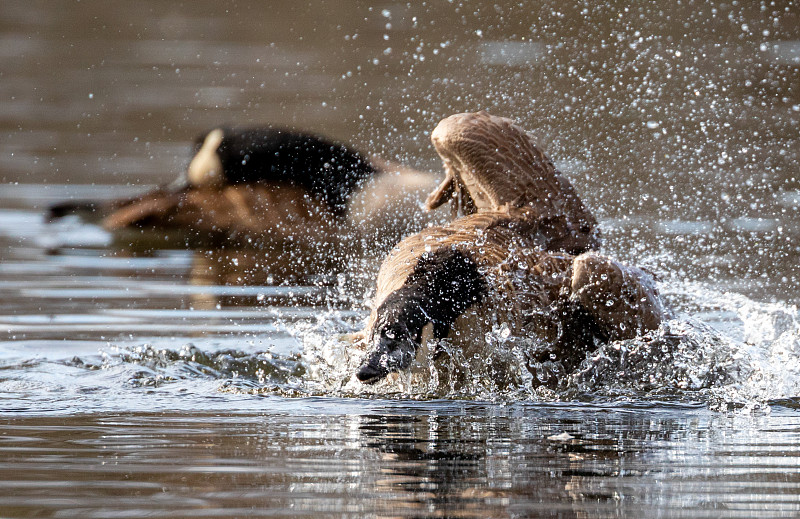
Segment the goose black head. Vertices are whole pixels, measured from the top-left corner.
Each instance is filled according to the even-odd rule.
[[[333,213],[340,215],[345,213],[349,197],[377,170],[366,157],[346,146],[315,135],[289,130],[274,128],[217,128],[200,137],[195,145],[195,154],[185,176],[189,185],[197,187],[220,187],[224,185],[257,182],[286,183],[304,188],[313,196],[325,202]]]
[[[439,339],[447,337],[454,321],[469,307],[480,302],[487,291],[487,284],[476,263],[466,252],[445,246],[421,257],[401,288],[388,295],[377,309],[375,321],[369,333],[370,353],[357,373],[357,378],[366,383],[375,383],[392,372],[400,371],[410,367],[423,340],[426,330],[432,327],[432,338]]]
[[[422,342],[422,330],[432,320],[423,309],[424,301],[419,301],[417,292],[408,287],[393,293],[378,309],[376,322],[371,331],[369,341],[372,348],[369,356],[357,373],[358,379],[365,383],[374,383],[392,372],[401,371],[410,367]]]

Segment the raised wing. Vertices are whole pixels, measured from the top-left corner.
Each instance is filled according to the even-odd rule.
[[[443,120],[432,133],[432,141],[443,160],[447,177],[427,199],[427,208],[433,209],[451,200],[462,214],[520,210],[524,210],[524,217],[537,219],[543,228],[550,227],[551,234],[559,235],[547,249],[554,250],[565,250],[576,253],[596,248],[599,244],[597,236],[597,222],[581,201],[571,184],[554,166],[551,160],[535,145],[531,136],[509,119],[493,116],[485,112],[452,115]]]

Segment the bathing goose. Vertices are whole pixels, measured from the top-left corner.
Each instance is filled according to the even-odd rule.
[[[487,334],[523,339],[526,363],[535,384],[556,384],[558,374],[575,366],[596,340],[626,339],[656,327],[666,314],[650,276],[645,271],[618,263],[593,251],[598,245],[597,224],[568,181],[534,144],[530,136],[510,120],[483,113],[453,115],[440,123],[432,134],[432,140],[445,165],[446,179],[429,197],[427,206],[434,208],[451,200],[464,215],[445,225],[430,227],[401,241],[384,260],[378,275],[374,307],[363,332],[367,353],[356,377],[364,383],[375,383],[390,373],[408,369],[417,358],[422,365],[442,363],[442,357],[458,361],[461,372],[488,376],[505,386],[521,373],[513,374],[511,353],[489,346]]]

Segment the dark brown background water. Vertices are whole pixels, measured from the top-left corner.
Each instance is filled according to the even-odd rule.
[[[795,2],[641,2],[632,7],[620,2],[427,2],[423,3],[293,2],[5,1],[0,9],[0,517],[283,516],[537,516],[775,516],[798,514],[798,417],[791,397],[798,396],[798,239],[800,232],[800,9]],[[607,252],[652,268],[664,277],[664,291],[683,316],[711,325],[747,354],[754,371],[742,373],[735,400],[751,404],[774,399],[770,414],[728,414],[695,407],[696,393],[668,405],[634,393],[632,403],[609,401],[570,404],[433,402],[256,396],[241,389],[297,383],[292,362],[308,327],[323,333],[339,319],[357,319],[362,308],[316,306],[314,283],[279,288],[259,279],[243,286],[230,266],[235,252],[173,250],[168,247],[143,255],[92,226],[72,221],[54,228],[42,222],[46,204],[69,198],[107,198],[171,179],[188,164],[190,141],[203,130],[222,123],[284,125],[317,131],[412,166],[434,170],[440,166],[427,137],[436,123],[450,113],[482,109],[513,118],[534,132],[604,223]],[[194,351],[211,357],[222,350],[249,358],[268,352],[289,367],[229,385],[241,365],[232,360],[188,361]],[[289,291],[306,294],[292,309]]]

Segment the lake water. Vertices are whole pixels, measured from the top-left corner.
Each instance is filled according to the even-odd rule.
[[[194,2],[7,0],[0,4],[0,517],[664,517],[783,517],[800,515],[800,292],[800,10],[794,2],[542,3],[429,1],[425,3],[198,1]],[[643,339],[601,346],[556,392],[521,387],[501,392],[480,383],[457,392],[403,379],[390,387],[364,387],[352,380],[341,335],[358,329],[366,314],[370,283],[379,259],[355,254],[344,272],[323,265],[286,263],[285,250],[189,249],[168,236],[110,235],[93,223],[71,218],[49,225],[44,219],[48,205],[65,200],[113,199],[170,180],[187,166],[193,137],[219,123],[268,124],[310,129],[419,169],[441,169],[428,135],[437,122],[451,113],[481,109],[513,118],[535,134],[602,223],[605,253],[653,270],[677,317]]]

